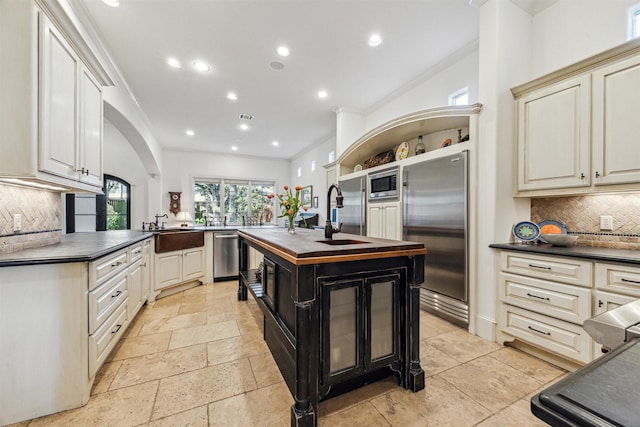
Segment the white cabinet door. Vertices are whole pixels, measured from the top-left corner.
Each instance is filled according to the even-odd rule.
[[[373,237],[383,238],[384,229],[383,208],[382,204],[369,204],[368,208],[367,229],[368,227],[367,234],[368,236]]]
[[[640,130],[640,57],[634,57],[598,70],[593,73],[593,162],[595,184],[598,185],[640,182],[640,150],[637,143]]]
[[[103,183],[102,170],[102,119],[103,115],[102,106],[102,95],[101,88],[97,81],[91,75],[88,70],[83,67],[81,73],[79,107],[79,157],[80,181],[98,187],[102,187]]]
[[[398,203],[390,203],[384,205],[384,232],[383,237],[387,239],[400,240],[402,235],[401,225],[400,204]]]
[[[172,252],[168,252],[163,254],[157,254],[155,262],[155,289],[157,290],[178,284],[182,282],[182,251],[176,251]]]
[[[401,239],[402,232],[401,227],[400,202],[393,202],[389,203],[370,203],[368,209],[367,228],[367,236],[396,240]]]
[[[518,100],[518,191],[590,186],[590,160],[589,156],[590,140],[590,76],[586,75],[570,79],[528,94]]]
[[[143,260],[139,259],[130,266],[128,270],[128,283],[127,281],[128,294],[127,305],[128,319],[133,319],[143,304]]]
[[[40,14],[42,35],[40,41],[42,45],[40,61],[41,88],[40,99],[40,147],[39,166],[41,170],[70,179],[77,179],[78,175],[76,168],[78,154],[76,150],[78,129],[76,96],[78,85],[78,78],[79,60],[68,43],[48,19]]]
[[[182,281],[187,281],[200,278],[204,276],[204,255],[205,251],[203,246],[197,248],[187,249],[183,251],[182,261],[183,263],[183,274]]]

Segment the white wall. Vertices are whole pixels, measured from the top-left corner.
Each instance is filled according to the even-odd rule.
[[[447,59],[448,63],[434,69],[434,73],[427,79],[370,112],[366,116],[365,126],[368,131],[388,121],[403,115],[426,109],[444,106],[448,105],[448,95],[466,86],[469,86],[469,104],[478,102],[478,45],[474,43]]]
[[[103,167],[104,173],[115,176],[128,182],[131,186],[131,229],[140,229],[143,221],[148,222],[153,219],[152,214],[149,210],[148,201],[149,187],[148,183],[151,178],[147,173],[143,164],[140,158],[129,142],[117,128],[107,121],[104,122],[103,148]]]
[[[639,0],[561,0],[534,16],[532,31],[532,74],[528,80],[535,78],[594,55],[603,51],[621,44],[627,41],[628,29],[628,7],[638,4]]]
[[[318,209],[310,208],[308,212],[315,213],[319,213],[319,218],[318,225],[324,225],[326,218],[326,194],[327,190],[326,179],[326,169],[322,166],[327,165],[329,152],[334,151],[336,146],[336,142],[335,138],[331,138],[325,142],[319,144],[291,159],[291,172],[289,184],[294,186],[298,185],[303,186],[312,185],[313,197],[318,196]],[[301,168],[301,177],[297,175],[298,168]],[[312,171],[312,164],[315,160],[315,171]]]
[[[193,213],[194,208],[193,189],[194,178],[214,178],[268,180],[275,181],[276,188],[280,188],[284,185],[290,184],[290,178],[291,168],[289,160],[281,160],[226,154],[217,154],[204,152],[163,150],[163,172],[161,178],[161,196],[162,200],[159,214],[168,214],[168,226],[178,225],[174,215],[169,212],[169,192],[182,192],[181,199],[181,207]],[[157,212],[149,212],[152,216]],[[282,224],[281,220],[277,221]]]

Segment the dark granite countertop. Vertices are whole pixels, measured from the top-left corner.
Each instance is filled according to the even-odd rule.
[[[214,232],[223,231],[235,231],[243,229],[260,229],[281,228],[285,228],[278,225],[270,224],[266,224],[261,226],[257,225],[253,226],[231,225],[223,226],[207,226],[201,225],[186,227],[187,228],[176,227],[166,228],[158,230],[136,230],[139,231],[155,233],[169,230],[172,231],[178,230],[185,231],[210,231]]]
[[[296,260],[312,258],[315,263],[332,262],[337,262],[336,257],[342,257],[346,260],[382,257],[393,252],[396,256],[426,254],[423,243],[389,240],[342,233],[334,234],[333,241],[353,240],[359,243],[332,245],[326,244],[323,230],[302,229],[297,228],[295,234],[291,234],[284,228],[272,228],[270,229],[247,229],[237,230],[240,236],[256,241],[266,247],[275,249]]]
[[[140,241],[153,236],[150,232],[127,230],[110,231],[64,234],[60,243],[6,254],[0,254],[0,267],[28,265],[47,264],[91,261],[119,250]]]
[[[636,264],[640,264],[640,251],[636,250],[612,249],[608,248],[579,246],[563,247],[553,246],[550,244],[534,244],[512,243],[496,243],[489,246],[492,248],[519,251],[539,254],[590,259],[600,261],[604,261]]]

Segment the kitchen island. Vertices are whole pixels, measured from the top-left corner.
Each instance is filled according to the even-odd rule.
[[[327,241],[321,231],[299,229],[293,235],[281,228],[239,230],[239,275],[238,300],[246,300],[250,292],[256,300],[264,318],[264,338],[294,398],[291,413],[292,426],[317,426],[318,401],[387,376],[395,374],[401,386],[414,392],[424,388],[424,373],[419,362],[419,294],[424,275],[424,259],[426,252],[424,244],[341,234]],[[249,270],[249,247],[265,255],[259,270]]]

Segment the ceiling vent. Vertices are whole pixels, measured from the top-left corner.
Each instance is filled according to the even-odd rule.
[[[241,114],[240,113],[239,118],[243,120],[249,120],[247,121],[253,120],[254,116],[252,115],[245,114]]]

